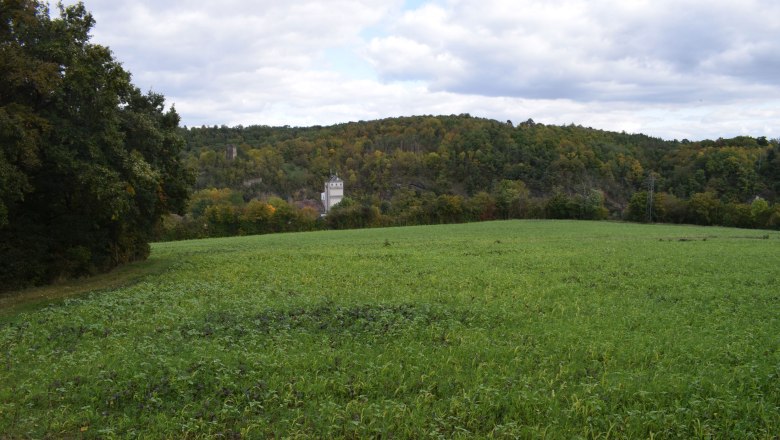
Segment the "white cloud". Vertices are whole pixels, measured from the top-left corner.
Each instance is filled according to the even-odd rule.
[[[776,90],[780,83],[780,75],[765,75],[766,67],[751,62],[757,58],[744,50],[742,44],[762,49],[765,58],[778,59],[769,48],[777,48],[778,31],[768,33],[761,22],[762,9],[750,10],[751,3],[678,1],[635,2],[615,1],[537,1],[515,2],[488,0],[478,2],[453,0],[442,6],[432,6],[408,12],[397,24],[392,35],[372,41],[368,53],[382,78],[390,80],[399,78],[399,70],[403,66],[408,78],[429,81],[433,89],[490,96],[509,96],[548,99],[564,98],[587,101],[618,100],[634,101],[681,102],[721,95],[725,76],[741,90],[766,93],[766,89],[753,87],[753,82],[762,82]],[[406,47],[424,47],[430,49],[425,57],[413,56],[399,61],[396,52],[383,50],[397,41],[403,41]],[[719,68],[722,56],[741,54],[741,67],[757,74]],[[460,68],[440,73],[442,57]],[[763,2],[772,9],[779,10],[770,2]]]
[[[428,45],[403,37],[390,36],[386,38],[373,40],[369,43],[367,53],[374,55],[369,58],[370,62],[375,68],[380,69],[385,77],[395,80],[412,80],[438,78],[461,74],[464,69],[464,61],[445,51],[441,51]]]
[[[522,0],[461,0],[413,1],[406,9],[404,0],[262,1],[140,1],[84,0],[96,19],[93,42],[109,45],[140,87],[160,92],[173,102],[187,125],[239,124],[300,125],[324,124],[401,115],[467,113],[504,120],[568,123],[675,138],[726,137],[741,134],[780,136],[780,22],[780,3],[770,0]]]

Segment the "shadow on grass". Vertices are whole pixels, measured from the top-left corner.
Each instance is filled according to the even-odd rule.
[[[0,322],[7,320],[20,312],[38,309],[57,302],[92,292],[116,289],[134,284],[147,276],[161,273],[172,264],[173,258],[156,258],[152,257],[144,261],[134,262],[120,266],[107,273],[99,274],[94,276],[60,281],[48,285],[0,293]]]

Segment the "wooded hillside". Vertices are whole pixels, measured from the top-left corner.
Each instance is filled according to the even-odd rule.
[[[560,126],[538,124],[530,120],[516,124],[461,115],[406,117],[348,123],[325,127],[207,127],[183,129],[188,164],[199,171],[193,204],[199,204],[194,214],[203,214],[208,206],[224,203],[203,190],[223,188],[223,200],[233,198],[235,224],[230,233],[240,233],[241,203],[254,199],[311,207],[317,205],[323,182],[332,171],[344,179],[349,199],[341,211],[352,206],[351,216],[368,217],[330,225],[349,227],[379,224],[437,223],[497,218],[606,218],[776,228],[780,220],[774,209],[780,189],[780,147],[777,140],[747,137],[698,141],[680,140],[668,141],[639,134],[618,133],[572,125]],[[225,152],[228,145],[236,146],[237,158],[228,161]]]

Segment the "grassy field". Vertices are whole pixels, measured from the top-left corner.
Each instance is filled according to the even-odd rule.
[[[123,282],[50,303],[24,302],[25,292],[12,295],[0,325],[0,438],[126,438],[367,438],[777,438],[780,433],[780,232],[712,228],[571,221],[514,221],[458,225],[286,234],[154,244],[152,257]],[[60,298],[62,294],[35,294],[43,298]]]

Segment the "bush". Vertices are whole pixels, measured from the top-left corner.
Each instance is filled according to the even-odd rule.
[[[704,225],[710,225],[721,224],[722,220],[723,209],[722,205],[713,192],[705,192],[703,193],[697,193],[692,195],[689,201],[689,208],[688,212],[690,222],[695,224]]]

